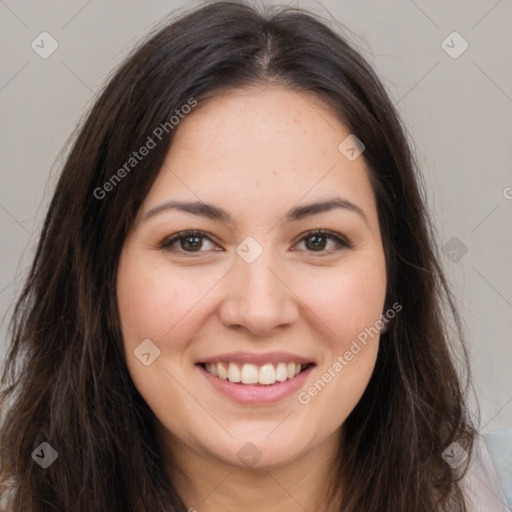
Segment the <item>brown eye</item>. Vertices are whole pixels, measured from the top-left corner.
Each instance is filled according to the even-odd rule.
[[[352,248],[352,244],[340,235],[336,235],[322,230],[318,230],[306,234],[299,243],[299,245],[303,242],[307,252],[313,252],[318,253],[319,256],[329,255],[340,251],[344,249],[348,249]]]
[[[197,251],[201,249],[202,245],[202,240],[200,237],[196,236],[188,236],[190,237],[180,238],[179,240],[181,248],[187,251]]]
[[[324,250],[327,244],[327,237],[324,235],[319,235],[315,234],[310,236],[305,239],[306,240],[306,247],[311,250],[316,251],[320,251]]]
[[[180,253],[199,253],[214,249],[215,244],[205,233],[198,231],[184,231],[167,238],[160,243],[161,248],[169,252]],[[212,247],[207,247],[209,243]]]

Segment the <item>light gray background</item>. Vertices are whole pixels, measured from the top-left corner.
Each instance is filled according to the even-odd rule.
[[[429,201],[442,245],[455,236],[467,247],[467,253],[456,263],[442,256],[468,330],[476,393],[481,407],[480,431],[484,433],[512,426],[512,269],[512,4],[511,0],[451,1],[399,0],[345,1],[296,2],[327,17],[326,9],[353,32],[353,40],[384,81],[407,126],[428,187]],[[56,159],[79,120],[89,108],[105,78],[140,37],[174,9],[198,3],[178,1],[64,0],[45,2],[33,0],[0,0],[1,73],[0,78],[1,145],[0,228],[1,235],[0,312],[3,321],[0,333],[0,361],[5,353],[7,322],[33,253],[42,221],[60,167]],[[45,61],[31,47],[31,42],[45,30],[58,42],[58,49]],[[467,50],[455,60],[443,50],[441,43],[455,30],[470,44]],[[461,49],[460,42],[448,40],[448,45]]]

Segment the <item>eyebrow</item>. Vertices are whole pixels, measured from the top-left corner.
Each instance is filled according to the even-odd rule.
[[[146,213],[143,217],[144,221],[149,219],[165,211],[172,210],[177,210],[212,219],[228,223],[234,221],[229,213],[223,209],[210,204],[198,201],[193,202],[175,201],[168,201],[153,208]],[[290,222],[297,221],[310,216],[330,211],[334,209],[344,209],[355,213],[363,219],[368,225],[368,220],[363,210],[355,204],[345,199],[336,198],[333,198],[321,201],[295,207],[285,214],[284,218],[286,222]]]

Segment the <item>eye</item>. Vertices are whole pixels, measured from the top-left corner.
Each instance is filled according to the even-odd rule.
[[[352,244],[342,237],[323,230],[316,230],[308,233],[302,238],[297,246],[304,243],[307,251],[312,252],[321,253],[320,256],[329,255],[343,250],[352,248]]]
[[[180,252],[193,253],[204,252],[213,248],[208,246],[209,243],[213,247],[214,243],[203,231],[191,230],[177,233],[163,240],[160,247],[170,252]],[[205,240],[206,242],[206,250],[205,247]]]
[[[210,250],[222,250],[211,239],[206,233],[196,230],[189,230],[177,233],[163,240],[160,245],[162,249],[172,253],[180,252],[188,254],[206,252]],[[319,253],[319,256],[326,256],[343,250],[352,248],[352,245],[344,238],[324,230],[317,230],[306,233],[295,247],[304,242],[307,252],[312,252]]]

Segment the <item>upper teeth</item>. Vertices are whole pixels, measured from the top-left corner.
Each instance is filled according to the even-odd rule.
[[[303,365],[296,363],[278,363],[275,368],[272,362],[259,367],[257,365],[246,363],[240,368],[238,364],[233,362],[225,363],[219,362],[217,363],[206,363],[205,366],[206,371],[224,380],[228,380],[235,383],[252,384],[258,383],[268,385],[273,384],[277,381],[284,381],[292,378],[301,372]]]

